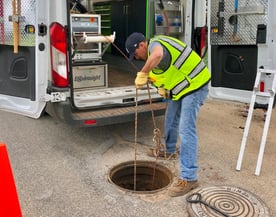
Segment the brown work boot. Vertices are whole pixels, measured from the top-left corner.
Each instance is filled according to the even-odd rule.
[[[169,159],[176,159],[177,155],[176,153],[167,153],[161,150],[158,150],[154,148],[149,148],[147,151],[147,155],[151,157],[166,159],[168,160]]]
[[[179,178],[177,183],[172,186],[172,187],[168,189],[168,195],[172,197],[174,197],[181,196],[198,187],[198,185],[199,185],[197,180],[193,181],[187,181]]]

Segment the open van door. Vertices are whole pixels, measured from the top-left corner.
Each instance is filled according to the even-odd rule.
[[[259,68],[270,69],[275,68],[275,26],[275,1],[271,0],[262,1],[224,0],[208,0],[209,24],[209,49],[208,60],[212,74],[212,78],[210,91],[210,95],[215,98],[238,101],[248,103],[251,97],[257,71]],[[269,77],[265,80],[272,81]],[[265,87],[269,86],[266,82]]]
[[[46,102],[45,98],[46,94],[49,63],[47,44],[47,24],[44,19],[47,17],[46,10],[47,2],[35,0],[31,1],[27,0],[0,0],[0,86],[0,109],[28,116],[35,118],[39,117],[45,106]]]

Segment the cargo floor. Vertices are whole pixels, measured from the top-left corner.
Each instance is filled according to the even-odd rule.
[[[144,62],[134,60],[133,63],[135,66],[132,65],[128,60],[123,57],[116,55],[114,55],[107,53],[103,55],[103,61],[107,62],[108,66],[108,87],[116,87],[129,86],[134,84],[134,80],[136,75],[136,73],[141,67],[143,63]]]
[[[120,87],[133,85],[134,83],[135,76],[134,73],[129,72],[119,68],[111,66],[108,66],[108,87]]]

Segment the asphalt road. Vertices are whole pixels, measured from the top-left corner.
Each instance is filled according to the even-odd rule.
[[[0,141],[6,144],[8,151],[22,211],[24,217],[112,217],[161,217],[165,216],[184,217],[188,216],[185,197],[170,198],[162,191],[152,194],[139,194],[123,191],[108,181],[109,170],[120,163],[131,160],[136,156],[138,160],[150,160],[145,154],[147,147],[152,144],[153,130],[152,120],[139,120],[138,131],[138,144],[135,156],[134,145],[134,123],[123,124],[96,128],[75,128],[56,121],[47,115],[37,120],[1,111],[0,116],[1,123],[0,128]],[[210,137],[214,139],[199,141],[205,144],[200,146],[200,169],[199,174],[201,186],[226,185],[240,186],[254,193],[264,200],[271,212],[276,212],[275,191],[276,180],[275,169],[272,162],[275,158],[275,146],[269,146],[267,150],[271,154],[266,154],[261,176],[257,177],[253,175],[255,163],[248,165],[249,169],[244,168],[240,174],[234,170],[242,132],[238,125],[245,123],[243,118],[240,123],[225,122],[218,112],[220,108],[215,108],[215,104],[206,103],[199,119],[199,133],[204,138]],[[230,141],[225,141],[225,135],[219,134],[215,137],[208,134],[217,132],[217,127],[225,129],[229,138],[238,132],[238,137]],[[162,161],[161,163],[170,168],[173,173],[177,174],[178,160],[174,161]],[[257,150],[249,150],[250,154],[247,159],[248,163],[255,162]],[[226,106],[227,112],[235,114],[238,108],[235,104],[234,106]],[[157,126],[163,126],[163,118],[157,118]],[[221,119],[222,123],[217,123],[217,126],[212,122],[216,119]],[[276,128],[273,123],[272,130],[274,133]],[[238,144],[233,147],[232,142]]]
[[[59,122],[55,122],[51,117],[45,116],[37,120],[0,111],[1,124],[0,129],[0,141],[6,144],[15,180],[22,213],[24,217],[73,217],[108,216],[118,217],[129,216],[170,216],[174,214],[186,212],[181,206],[175,207],[174,203],[168,204],[164,200],[160,202],[151,195],[147,196],[128,193],[120,190],[108,181],[108,170],[124,160],[134,160],[133,152],[134,124],[130,123],[98,128],[74,128]],[[140,125],[139,132],[144,134],[140,142],[150,141],[152,136],[152,121],[143,121]]]

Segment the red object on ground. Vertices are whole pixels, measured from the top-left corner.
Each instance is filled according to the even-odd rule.
[[[1,143],[0,144],[0,216],[3,217],[22,217],[22,215],[18,198],[15,184],[10,164],[7,150],[5,144]]]

